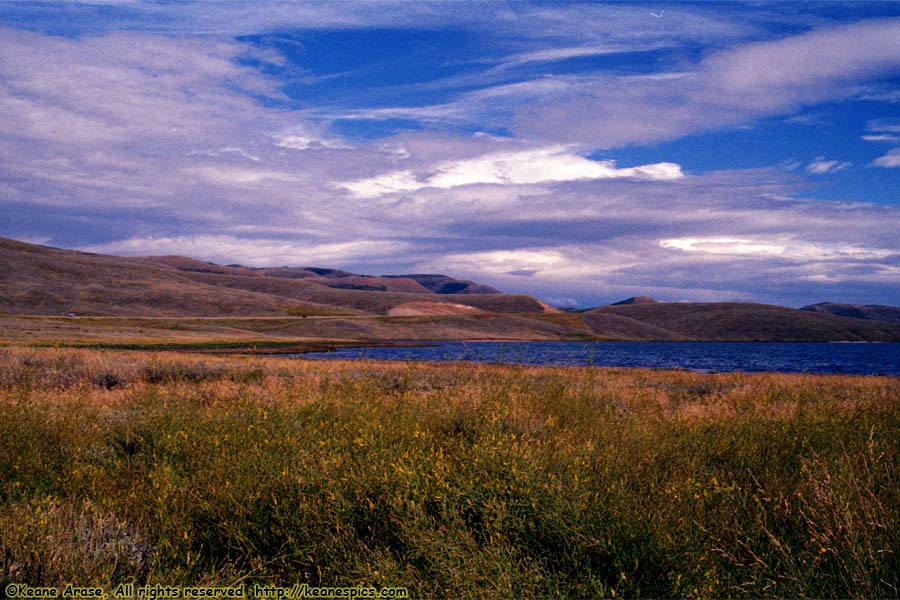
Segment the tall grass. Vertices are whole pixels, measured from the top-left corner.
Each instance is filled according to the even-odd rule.
[[[406,586],[414,597],[709,597],[714,596],[897,597],[900,584],[900,437],[900,382],[897,378],[734,374],[720,375],[632,370],[333,362],[112,352],[0,350],[0,583],[111,585],[126,582],[177,584],[252,582]]]

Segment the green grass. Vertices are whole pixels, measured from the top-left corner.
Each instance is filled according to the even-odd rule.
[[[359,345],[359,342],[316,340],[292,341],[254,340],[226,341],[216,340],[214,341],[180,342],[156,342],[134,343],[110,342],[73,342],[69,343],[49,342],[32,344],[32,348],[79,348],[103,350],[136,350],[160,352],[170,351],[193,352],[211,352],[284,353],[317,352],[331,351],[339,347]],[[366,345],[377,346],[380,342],[371,342]]]
[[[414,597],[897,597],[900,584],[900,469],[900,382],[897,378],[727,374],[498,366],[354,363],[100,351],[0,349],[0,583],[111,585],[123,582],[226,585],[241,581],[291,584],[405,586]]]

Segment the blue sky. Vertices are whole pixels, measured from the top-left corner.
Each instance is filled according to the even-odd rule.
[[[557,303],[591,307],[641,293],[672,301],[743,300],[798,306],[818,301],[900,304],[900,2],[447,2],[153,1],[131,0],[39,1],[1,0],[0,5],[0,235],[57,246],[117,254],[182,254],[230,264],[331,266],[373,274],[444,272]]]

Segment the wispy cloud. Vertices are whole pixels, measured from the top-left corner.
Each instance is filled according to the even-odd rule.
[[[571,81],[564,91],[553,93],[519,109],[517,130],[527,134],[547,136],[554,132],[567,132],[573,141],[602,146],[657,141],[766,116],[791,112],[804,104],[843,98],[847,84],[859,79],[900,71],[900,19],[885,19],[824,29],[773,41],[755,43],[712,54],[697,66],[665,77],[613,77],[603,75]]]
[[[347,119],[410,119],[440,125],[458,124],[473,128],[486,123],[508,125],[517,135],[595,147],[613,147],[636,143],[650,143],[779,114],[788,114],[807,104],[851,97],[848,87],[855,82],[900,71],[900,19],[877,19],[854,24],[829,27],[772,41],[745,44],[711,54],[699,63],[675,70],[637,75],[625,75],[599,71],[574,75],[538,76],[463,92],[449,102],[422,106],[400,106],[338,111],[321,115]],[[555,49],[545,55],[554,56]]]
[[[884,142],[893,143],[900,142],[900,135],[888,134],[878,134],[874,135],[863,135],[862,138],[864,141],[875,142]]]
[[[369,272],[445,271],[486,281],[503,289],[592,303],[645,292],[673,299],[751,298],[777,302],[831,298],[851,285],[855,299],[885,300],[900,293],[900,259],[896,250],[897,207],[814,201],[802,197],[810,174],[836,173],[850,161],[818,157],[806,169],[719,171],[687,176],[676,162],[619,163],[586,158],[592,149],[653,142],[793,111],[802,104],[844,98],[847,83],[893,73],[900,63],[898,20],[880,20],[741,45],[759,30],[695,7],[667,6],[663,18],[650,17],[646,6],[395,3],[278,3],[261,5],[239,2],[166,5],[180,16],[168,17],[160,4],[138,3],[132,12],[115,13],[138,28],[163,31],[54,36],[8,28],[0,31],[0,199],[5,233],[103,252],[135,254],[182,253],[210,260],[262,265],[321,264]],[[522,79],[495,81],[430,105],[348,108],[337,102],[327,107],[287,100],[272,74],[278,55],[246,60],[260,48],[221,35],[296,27],[426,26],[430,23],[502,32],[484,70],[507,64]],[[591,70],[539,78],[536,72],[558,61],[595,57],[604,52],[678,43],[684,40],[714,40],[731,50],[708,51],[703,61],[689,55],[636,75]],[[327,125],[333,119],[410,118],[424,127],[377,140],[348,142]],[[881,122],[867,130],[870,136],[893,136],[895,123]],[[878,166],[900,166],[896,148],[874,162]],[[513,135],[501,138],[470,133],[507,127]]]
[[[238,66],[237,61],[246,48],[236,43],[162,38],[137,34],[117,34],[73,40],[2,28],[0,32],[0,74],[3,84],[0,108],[5,115],[0,130],[9,139],[28,137],[38,144],[56,142],[104,146],[157,139],[206,141],[218,131],[225,142],[233,130],[232,122],[241,111],[258,112],[255,102],[246,94],[279,94],[276,84],[250,68]]]
[[[824,156],[819,156],[806,166],[806,172],[816,175],[822,175],[832,173],[834,173],[845,170],[852,166],[852,163],[848,161],[828,160]]]
[[[749,239],[745,238],[713,237],[661,239],[659,245],[663,248],[717,255],[723,255],[735,257],[780,257],[798,261],[818,261],[848,258],[853,260],[884,259],[894,254],[894,250],[883,248],[871,248],[858,245],[840,244],[836,245],[818,244],[782,237]]]
[[[187,0],[176,3],[162,3],[140,0],[103,0],[36,2],[32,0],[4,0],[7,19],[30,28],[71,26],[73,16],[94,17],[93,23],[79,23],[82,31],[102,32],[122,29],[176,35],[214,34],[236,36],[276,31],[373,28],[467,29],[500,32],[503,40],[523,41],[533,39],[556,43],[568,40],[572,46],[588,44],[618,44],[623,42],[691,40],[720,41],[759,33],[759,27],[751,23],[752,13],[736,18],[718,15],[713,11],[683,7],[667,8],[664,19],[654,19],[646,7],[626,4],[554,4],[522,2],[507,4],[491,0],[410,2],[391,0],[356,0],[352,2],[324,3],[314,0],[230,0],[226,2],[206,2],[202,0]]]
[[[900,120],[896,119],[878,119],[869,122],[867,126],[868,130],[874,132],[874,134],[861,136],[864,141],[877,142],[900,143]],[[873,166],[889,168],[893,168],[900,167],[900,146],[892,149],[882,156],[875,159],[872,163]]]
[[[900,148],[894,148],[884,155],[872,161],[875,166],[893,168],[900,167]]]
[[[509,67],[531,63],[554,62],[577,58],[598,56],[637,51],[650,48],[627,46],[599,46],[564,47],[545,49],[522,53],[503,58],[500,66]]]
[[[758,42],[718,53],[704,60],[702,64],[704,81],[715,86],[714,92],[724,94],[733,102],[739,105],[761,110],[782,109],[795,103],[839,96],[843,91],[837,88],[860,77],[888,71],[896,71],[900,63],[900,19],[883,19],[820,29],[774,41]]]
[[[175,254],[201,257],[221,262],[231,262],[237,257],[247,266],[343,264],[366,257],[371,261],[379,256],[389,257],[407,250],[407,244],[395,241],[362,239],[344,242],[326,243],[297,243],[275,238],[243,238],[230,235],[197,235],[172,237],[138,237],[82,247],[85,251],[126,255],[162,255]]]
[[[470,159],[442,162],[427,169],[429,174],[422,179],[410,170],[390,172],[371,178],[341,183],[340,185],[361,197],[373,197],[398,192],[410,192],[429,187],[446,189],[464,185],[485,184],[522,185],[575,180],[627,178],[654,180],[676,179],[683,176],[680,166],[672,163],[659,163],[627,168],[617,168],[615,161],[594,161],[579,156],[564,146],[551,147],[489,154]]]

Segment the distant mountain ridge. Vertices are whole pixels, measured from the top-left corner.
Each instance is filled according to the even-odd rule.
[[[617,302],[612,303],[610,306],[630,305],[639,304],[655,304],[659,302],[652,297],[643,295],[633,297]]]
[[[800,310],[819,313],[825,313],[845,317],[849,317],[859,319],[892,323],[900,323],[900,307],[883,305],[863,305],[825,302],[802,307]]]
[[[469,280],[462,280],[441,274],[384,275],[378,276],[358,274],[339,269],[316,267],[249,267],[238,264],[221,265],[180,256],[151,256],[139,258],[146,264],[169,266],[186,272],[283,278],[288,279],[299,279],[336,289],[344,289],[370,291],[388,291],[430,294],[501,294],[495,288]]]
[[[408,274],[410,275],[381,276],[385,279],[409,279],[418,283],[430,291],[437,294],[455,294],[459,293],[472,294],[493,294],[502,292],[492,287],[483,284],[479,284],[469,280],[461,280],[439,274]]]
[[[900,323],[838,315],[822,308],[803,310],[753,303],[671,303],[638,296],[613,305],[563,313],[528,295],[497,293],[492,287],[435,273],[376,277],[323,267],[292,267],[258,268],[232,264],[224,265],[178,256],[119,257],[46,247],[0,237],[0,318],[18,315],[129,317],[313,317],[308,319],[284,319],[279,326],[263,320],[256,325],[272,335],[335,339],[397,340],[422,339],[565,339],[761,341],[900,341]],[[18,318],[16,327],[28,330],[31,317]],[[886,314],[883,307],[865,314]],[[54,331],[73,325],[55,324]]]
[[[900,341],[900,325],[871,321],[763,304],[729,302],[707,303],[673,303],[639,303],[598,307],[582,313],[584,320],[596,331],[615,331],[618,337],[630,339],[740,341]]]

